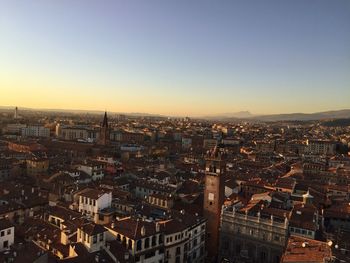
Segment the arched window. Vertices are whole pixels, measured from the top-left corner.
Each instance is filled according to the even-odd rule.
[[[128,241],[128,249],[131,250],[132,248],[132,241],[130,238]]]

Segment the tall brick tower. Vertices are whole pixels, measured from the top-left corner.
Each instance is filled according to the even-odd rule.
[[[224,177],[226,169],[226,154],[222,151],[216,146],[213,150],[209,151],[206,156],[205,184],[204,197],[203,210],[203,214],[207,221],[207,239],[206,243],[208,255],[208,260],[215,260],[218,251],[220,218],[221,214],[221,208],[223,204],[224,200]]]
[[[100,132],[99,144],[101,145],[105,145],[109,144],[109,130],[108,123],[107,112],[105,112],[103,122],[101,127]]]

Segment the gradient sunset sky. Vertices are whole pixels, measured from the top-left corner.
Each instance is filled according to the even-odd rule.
[[[312,112],[350,108],[350,0],[344,0],[243,1],[225,0],[185,0],[93,1],[81,0],[34,1],[0,0],[0,105],[40,108],[104,110],[119,112],[142,112],[172,115],[206,115],[247,110],[257,114],[300,112]]]

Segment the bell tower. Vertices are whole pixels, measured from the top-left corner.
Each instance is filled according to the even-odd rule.
[[[203,206],[203,215],[207,220],[207,237],[206,244],[209,258],[213,259],[217,256],[219,240],[219,230],[220,222],[221,210],[224,200],[224,178],[226,170],[226,154],[222,151],[216,146],[213,150],[207,152],[206,158],[205,179],[204,201]]]
[[[101,145],[107,145],[109,142],[109,128],[108,123],[107,112],[105,112],[102,125],[100,130],[100,134],[99,143]]]

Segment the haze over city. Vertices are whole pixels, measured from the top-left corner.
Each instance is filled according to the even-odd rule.
[[[350,108],[350,15],[350,1],[344,1],[219,1],[104,1],[103,5],[97,1],[0,1],[0,91],[0,105],[56,109],[107,110],[117,112],[138,112],[169,115],[198,116],[236,112],[247,110],[255,114],[327,111]]]

